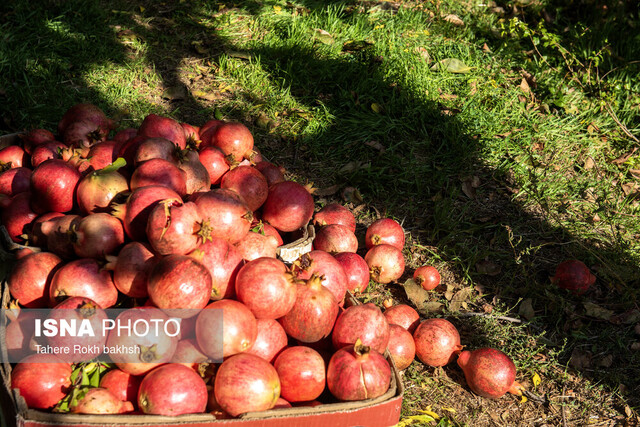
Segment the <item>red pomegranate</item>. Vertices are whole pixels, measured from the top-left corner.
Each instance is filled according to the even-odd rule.
[[[472,391],[480,396],[493,399],[497,399],[508,392],[517,395],[522,395],[523,386],[515,380],[516,372],[515,363],[505,354],[499,350],[491,348],[481,348],[473,351],[463,351],[458,357],[457,363],[463,370],[467,383]]]
[[[91,147],[86,157],[90,166],[96,171],[107,167],[117,160],[117,142],[112,140],[97,143]]]
[[[0,214],[0,219],[2,223],[6,228],[9,235],[14,242],[19,243],[23,243],[30,230],[30,225],[38,215],[31,208],[31,203],[32,197],[30,192],[23,192],[17,194],[10,199],[6,200],[0,204],[1,209]]]
[[[347,286],[347,276],[341,264],[330,254],[324,251],[318,250],[314,250],[303,255],[294,262],[294,271],[298,279],[306,280],[310,278],[314,275],[320,276],[322,281],[322,285],[332,292],[338,303],[342,303],[346,294]]]
[[[44,129],[33,129],[25,134],[21,135],[21,137],[24,149],[28,154],[31,154],[34,148],[39,145],[49,141],[55,141],[55,136],[51,131]]]
[[[35,252],[19,259],[15,263],[7,279],[7,285],[12,297],[18,301],[18,303],[26,308],[43,308],[49,306],[49,289],[53,275],[62,261],[57,255],[49,252]]]
[[[109,390],[105,388],[89,388],[81,392],[76,398],[72,400],[69,406],[69,412],[79,414],[119,414],[133,411],[134,408],[132,402],[124,402],[119,399]]]
[[[385,284],[398,280],[404,272],[405,266],[404,258],[402,253],[397,247],[387,244],[378,244],[369,249],[364,258],[370,269],[371,278],[378,283]]]
[[[279,377],[281,385],[281,396],[289,402],[301,402],[313,400],[319,397],[325,389],[326,375],[325,362],[321,355],[314,349],[304,346],[293,346],[282,351],[275,360],[274,365]]]
[[[174,191],[164,186],[152,185],[153,186],[142,187],[133,191],[127,200],[126,205],[123,223],[126,234],[133,240],[144,241],[146,237],[146,225],[150,214],[156,204],[162,200],[173,198],[180,198],[180,195]]]
[[[445,319],[439,318],[431,318],[421,322],[413,333],[416,349],[416,356],[424,363],[433,367],[444,366],[453,361],[462,349],[460,342],[460,337],[458,331],[453,324]]]
[[[253,354],[262,358],[271,363],[275,360],[275,358],[283,349],[287,347],[288,339],[286,333],[278,321],[271,319],[257,319],[257,335],[254,343],[245,353]]]
[[[390,337],[389,326],[384,316],[379,308],[373,302],[349,307],[340,314],[335,323],[332,335],[332,342],[335,349],[351,346],[358,340],[363,344],[382,354],[385,352]]]
[[[347,277],[347,289],[353,292],[359,292],[361,293],[365,291],[369,284],[370,278],[369,268],[367,264],[361,256],[352,252],[342,252],[334,255],[334,257],[340,264],[343,268]]]
[[[198,154],[201,162],[207,170],[210,178],[210,185],[216,185],[220,184],[221,178],[229,169],[229,165],[223,152],[218,147],[208,146],[200,150]]]
[[[92,213],[80,219],[77,224],[72,230],[70,237],[76,256],[83,258],[92,258],[101,259],[118,251],[124,243],[124,230],[121,221],[117,218],[107,213]]]
[[[346,227],[339,224],[330,224],[319,229],[316,233],[316,237],[313,242],[313,249],[322,250],[329,253],[334,254],[342,252],[350,252],[355,253],[358,248],[358,240],[354,233]]]
[[[196,249],[188,255],[203,264],[208,270],[211,276],[212,284],[211,299],[218,300],[225,298],[231,298],[235,296],[235,282],[237,274],[242,265],[242,256],[236,248],[225,240],[212,236],[209,240],[202,244]]]
[[[203,220],[201,211],[196,204],[192,202],[183,203],[182,199],[171,198],[159,202],[150,213],[146,227],[146,233],[148,240],[155,251],[160,255],[177,254],[183,255],[192,252],[198,246],[199,242],[204,241],[208,238],[208,230],[202,227]]]
[[[408,305],[404,304],[397,304],[399,305],[392,306],[386,309],[383,314],[390,325],[394,324],[402,327],[412,334],[420,323],[420,316],[416,310]]]
[[[100,126],[101,129],[108,131],[114,128],[114,124],[113,120],[109,119],[101,109],[93,104],[85,103],[78,104],[75,104],[66,111],[58,124],[58,134],[63,136],[67,128],[71,123],[85,120],[90,121]]]
[[[147,285],[147,279],[151,269],[157,260],[149,245],[134,241],[127,244],[121,249],[117,257],[113,266],[113,278],[114,284],[119,291],[132,298],[144,298],[148,296]]]
[[[261,207],[266,200],[269,189],[266,178],[255,168],[250,166],[239,166],[225,173],[220,182],[221,188],[229,189],[234,191],[240,195],[245,201],[250,210],[254,211]]]
[[[51,219],[51,223],[48,231],[46,235],[46,247],[52,252],[64,259],[70,259],[75,258],[75,252],[71,238],[71,235],[81,219],[80,215],[69,214]]]
[[[343,226],[350,230],[353,233],[355,233],[356,227],[356,221],[354,216],[348,208],[336,203],[332,203],[325,206],[313,216],[314,225],[321,227],[332,224],[338,224]]]
[[[24,167],[16,167],[4,171],[0,173],[0,193],[9,197],[12,197],[19,193],[29,191],[31,174],[31,169]]]
[[[171,162],[175,161],[174,155],[178,149],[176,145],[171,141],[165,138],[157,137],[153,138],[148,138],[141,141],[139,145],[137,145],[133,159],[134,165],[139,165],[147,160],[156,159],[162,159]]]
[[[71,364],[64,362],[55,355],[45,354],[33,354],[23,359],[15,366],[11,372],[11,389],[17,389],[19,393],[25,400],[28,407],[32,409],[52,409],[61,399],[65,397],[71,385],[70,377],[72,372],[71,368]]]
[[[308,189],[300,184],[292,181],[285,181],[271,185],[267,198],[263,206],[263,219],[280,231],[285,232],[291,232],[307,225],[313,215],[314,207],[314,203],[313,198]]]
[[[211,179],[208,170],[200,160],[200,159],[197,151],[187,149],[179,152],[176,157],[178,168],[184,172],[186,179],[186,194],[192,194],[201,191],[208,191],[211,186]]]
[[[208,191],[194,194],[192,200],[200,209],[207,224],[211,230],[211,236],[221,238],[233,244],[241,240],[249,231],[253,217],[252,213],[240,195],[230,190],[224,189],[215,189]]]
[[[550,281],[555,284],[560,288],[567,289],[574,294],[579,295],[584,293],[595,283],[596,278],[582,261],[576,260],[566,260],[557,265],[554,275]]]
[[[367,228],[365,239],[366,248],[369,249],[376,245],[385,244],[391,245],[402,251],[404,247],[405,239],[404,231],[401,225],[396,221],[390,218],[384,218],[376,221]]]
[[[159,137],[167,139],[171,141],[182,149],[186,148],[186,137],[183,129],[179,122],[168,117],[164,117],[155,114],[151,114],[145,117],[138,130],[138,135],[142,135],[148,137]]]
[[[241,254],[242,258],[248,262],[263,257],[276,258],[277,254],[277,248],[279,245],[277,238],[272,235],[261,234],[260,232],[249,231],[245,237],[235,244],[235,246]]]
[[[62,213],[71,211],[74,206],[75,194],[76,188],[81,176],[77,169],[62,160],[56,159],[49,159],[35,167],[32,173],[30,186],[31,194],[31,205],[34,211],[38,213],[43,213],[53,211]]]
[[[436,288],[440,283],[441,277],[438,271],[435,267],[426,265],[420,267],[415,270],[413,275],[414,281],[424,289],[427,290],[432,290]]]
[[[133,173],[130,180],[130,185],[132,190],[146,186],[161,185],[173,190],[181,196],[187,194],[186,174],[175,165],[167,160],[157,158],[146,161],[138,166]]]
[[[232,162],[240,162],[245,156],[249,156],[254,147],[254,139],[249,129],[244,124],[236,122],[224,122],[201,134],[202,140],[205,146],[212,145],[219,147]]]
[[[208,397],[207,387],[204,381],[195,371],[180,364],[168,364],[159,367],[148,373],[141,382],[138,394],[138,406],[143,413],[170,416],[175,416],[183,414],[200,413],[204,412],[206,408]]]
[[[393,359],[397,369],[402,370],[406,369],[414,360],[416,351],[415,342],[412,335],[409,331],[398,325],[394,324],[389,325],[390,335],[389,341],[387,347]]]
[[[179,363],[191,369],[197,370],[200,363],[207,362],[208,358],[200,349],[195,338],[191,338],[187,339],[181,339],[178,343],[176,350],[172,356],[171,363]]]
[[[284,168],[275,165],[269,162],[263,160],[256,163],[255,168],[263,174],[266,179],[269,186],[284,181]]]
[[[55,305],[68,297],[77,296],[89,298],[94,301],[102,308],[108,308],[112,306],[117,302],[118,292],[112,280],[110,272],[101,268],[99,263],[95,259],[83,258],[71,261],[63,265],[54,273],[49,290],[49,294],[51,305]]]
[[[209,304],[198,316],[196,322],[196,336],[198,345],[205,354],[216,361],[247,350],[254,344],[257,334],[257,323],[255,317],[249,308],[240,302],[233,300],[220,300]]]
[[[123,166],[123,160],[119,160],[105,168],[91,172],[84,176],[78,184],[76,196],[78,206],[84,214],[102,212],[107,212],[110,204],[118,194],[128,191],[129,187],[127,179],[122,174],[118,172],[118,169]]]
[[[131,402],[136,406],[139,387],[143,377],[132,375],[116,368],[115,368],[108,371],[101,379],[99,384],[101,388],[107,389],[115,395],[119,400]]]

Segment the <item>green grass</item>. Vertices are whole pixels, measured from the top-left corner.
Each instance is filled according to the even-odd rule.
[[[428,406],[453,425],[501,423],[517,425],[543,413],[549,422],[583,424],[591,418],[625,419],[625,406],[640,410],[639,353],[631,347],[640,340],[634,330],[640,281],[640,207],[637,184],[640,157],[633,150],[640,135],[640,39],[633,2],[582,0],[571,3],[547,0],[490,4],[454,1],[400,2],[396,11],[392,2],[350,1],[139,2],[51,1],[17,2],[0,7],[0,132],[5,133],[36,127],[54,128],[67,107],[86,100],[99,105],[123,127],[136,126],[149,112],[162,113],[199,126],[216,115],[245,122],[254,132],[257,146],[273,161],[285,165],[295,179],[313,181],[317,187],[357,187],[367,206],[359,213],[361,228],[380,214],[401,220],[411,239],[406,252],[409,270],[423,263],[434,263],[442,272],[445,285],[430,297],[443,304],[444,311],[425,315],[446,315],[461,329],[466,346],[497,345],[516,359],[520,378],[530,386],[534,372],[543,378],[536,391],[547,395],[553,404],[547,407],[510,399],[480,403],[466,390],[458,368],[433,370],[416,363],[404,373],[408,387],[403,416],[412,416]],[[559,261],[566,258],[581,258],[599,277],[595,289],[580,298],[557,290],[548,281]],[[483,318],[448,312],[447,285],[452,292],[472,288],[462,313],[495,310]],[[367,298],[379,303],[386,297],[407,301],[400,286],[373,286]],[[531,299],[534,316],[523,323],[499,321],[496,316],[517,317],[524,299]],[[470,68],[465,74],[438,69],[439,62],[453,57]],[[588,364],[577,370],[569,359],[579,353],[591,355]],[[600,319],[590,304],[613,311],[613,316]],[[461,27],[443,18],[454,13],[465,23]],[[509,414],[497,421],[490,415],[508,410]]]

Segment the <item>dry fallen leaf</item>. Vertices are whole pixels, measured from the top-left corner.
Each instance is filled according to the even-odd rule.
[[[412,279],[408,279],[403,285],[403,286],[408,298],[418,310],[424,309],[425,304],[429,298],[429,291],[427,291],[420,285]]]
[[[471,180],[469,179],[468,179],[462,182],[462,190],[465,195],[471,199],[473,199],[476,197],[476,193],[475,188],[472,184]]]
[[[461,308],[466,308],[467,301],[472,294],[473,293],[473,289],[469,287],[466,287],[457,292],[453,296],[449,305],[449,310],[455,312],[460,311]]]
[[[599,367],[608,368],[612,366],[613,360],[613,355],[610,354],[605,356],[598,362],[598,365]]]
[[[584,163],[583,167],[587,170],[589,170],[596,166],[594,159],[590,156],[587,156],[584,162]]]
[[[498,276],[501,272],[501,266],[489,260],[482,260],[476,263],[476,270],[481,274],[485,274],[491,276]]]
[[[530,87],[526,79],[524,77],[521,81],[520,85],[520,89],[525,93],[529,94],[531,92]]]
[[[381,153],[384,153],[386,150],[384,146],[378,141],[374,140],[370,140],[372,141],[366,141],[364,144],[370,147],[375,149]]]
[[[336,184],[331,186],[320,189],[315,189],[317,190],[313,194],[317,196],[320,197],[328,196],[336,194],[339,190],[340,189],[340,185]]]
[[[454,14],[451,14],[447,15],[443,18],[445,21],[457,26],[464,26],[465,24],[463,20],[458,16]]]
[[[535,312],[532,304],[532,300],[531,298],[527,298],[521,302],[519,307],[518,314],[527,320],[531,320],[535,316]]]
[[[580,370],[590,367],[591,361],[592,356],[590,352],[582,350],[578,348],[575,348],[572,353],[570,357],[569,364],[574,368]]]

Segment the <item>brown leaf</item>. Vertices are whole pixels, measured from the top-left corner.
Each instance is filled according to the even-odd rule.
[[[627,161],[637,150],[639,148],[635,147],[632,150],[619,156],[619,157],[611,161],[611,163],[615,164],[620,165]]]
[[[447,15],[443,18],[445,21],[457,26],[463,26],[465,25],[463,20],[458,16],[454,14],[451,14]]]
[[[359,204],[364,202],[362,195],[357,188],[353,187],[346,187],[342,192],[342,197],[344,201],[349,202],[357,203]]]
[[[640,169],[629,169],[629,173],[631,174],[633,178],[638,179],[640,179]]]
[[[527,320],[531,320],[535,316],[535,312],[532,304],[532,300],[531,298],[527,298],[521,302],[519,307],[518,314]]]
[[[598,362],[598,365],[599,367],[608,368],[612,366],[613,360],[614,359],[613,355],[609,354],[605,356]]]
[[[491,52],[491,50],[487,44],[488,43],[484,43],[482,48],[483,52],[487,53]]]
[[[523,92],[528,94],[531,92],[530,87],[526,79],[524,78],[522,78],[521,82],[519,87]]]
[[[581,369],[589,368],[591,365],[592,354],[588,351],[584,351],[578,348],[575,348],[572,353],[570,357],[569,364],[574,368],[578,370],[583,370]]]
[[[584,162],[583,167],[587,170],[589,170],[595,167],[595,165],[596,165],[594,160],[591,156],[587,156],[587,157]]]
[[[320,189],[316,189],[314,193],[314,195],[321,197],[328,196],[336,194],[339,190],[340,189],[340,185],[336,184],[331,186]]]
[[[403,285],[403,286],[408,298],[418,310],[424,309],[426,303],[429,299],[429,292],[422,288],[422,286],[417,283],[412,279],[408,279]]]
[[[470,82],[470,95],[474,96],[477,92],[477,83],[474,79],[474,81]]]
[[[481,274],[485,274],[491,276],[498,276],[501,272],[501,266],[489,260],[485,259],[480,261],[476,263],[476,270]]]
[[[367,141],[364,143],[365,145],[375,149],[381,153],[384,153],[386,150],[384,146],[378,141],[374,140],[370,140],[372,141]]]
[[[470,199],[474,199],[476,197],[476,193],[475,188],[477,187],[473,185],[472,179],[467,179],[462,182],[462,190],[466,196],[470,198]]]
[[[419,46],[420,47],[416,47],[416,51],[418,52],[420,56],[427,64],[431,63],[431,57],[429,53],[426,48]]]
[[[635,191],[637,187],[637,183],[633,182],[635,183],[625,183],[621,185],[621,188],[625,196],[629,196],[631,194]]]
[[[370,162],[360,161],[351,161],[342,166],[339,171],[342,173],[348,173],[353,172],[357,170],[370,168],[371,164]]]
[[[453,296],[449,305],[449,310],[456,312],[461,310],[459,309],[465,306],[467,301],[472,294],[473,293],[473,289],[469,287],[466,287],[457,292]]]
[[[607,321],[611,319],[614,313],[612,310],[609,310],[599,306],[596,304],[589,302],[585,302],[583,305],[585,309],[585,313],[587,316],[603,320],[607,320]]]
[[[162,94],[162,98],[170,100],[181,100],[186,98],[186,88],[183,86],[172,86],[165,89]]]

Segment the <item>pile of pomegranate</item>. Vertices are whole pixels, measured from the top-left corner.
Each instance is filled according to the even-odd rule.
[[[77,413],[138,413],[168,415],[208,412],[224,417],[276,408],[368,399],[383,395],[390,387],[392,368],[384,354],[387,349],[399,370],[405,369],[416,357],[429,366],[443,366],[457,359],[471,389],[479,395],[494,398],[519,390],[512,360],[495,348],[463,352],[458,331],[450,321],[439,318],[421,320],[416,310],[405,303],[388,307],[384,312],[374,304],[345,304],[346,292],[364,293],[371,279],[382,284],[398,281],[405,272],[403,227],[391,218],[378,219],[365,230],[366,256],[357,255],[356,219],[348,208],[333,202],[316,211],[311,188],[286,178],[282,168],[262,159],[249,129],[242,123],[212,120],[199,127],[151,114],[139,126],[114,132],[114,124],[96,105],[76,104],[63,115],[56,134],[41,128],[22,135],[22,144],[0,149],[0,220],[14,242],[24,245],[6,282],[16,306],[27,308],[68,308],[99,321],[108,307],[126,309],[119,317],[182,317],[180,335],[149,343],[144,338],[109,335],[105,342],[112,345],[138,345],[141,354],[115,357],[95,387],[70,379],[77,363],[90,362],[97,354],[64,356],[33,354],[14,365],[11,381],[30,407],[52,411],[71,392],[74,397],[67,410]],[[310,222],[318,231],[311,250],[289,265],[277,258],[279,246],[294,241]],[[33,335],[27,310],[8,325],[6,345],[10,355],[29,346]],[[413,278],[428,291],[439,285],[441,277],[433,266],[416,268]],[[220,310],[224,320],[222,333],[210,327]],[[219,356],[223,363],[206,364]],[[187,356],[194,362],[178,364]]]

